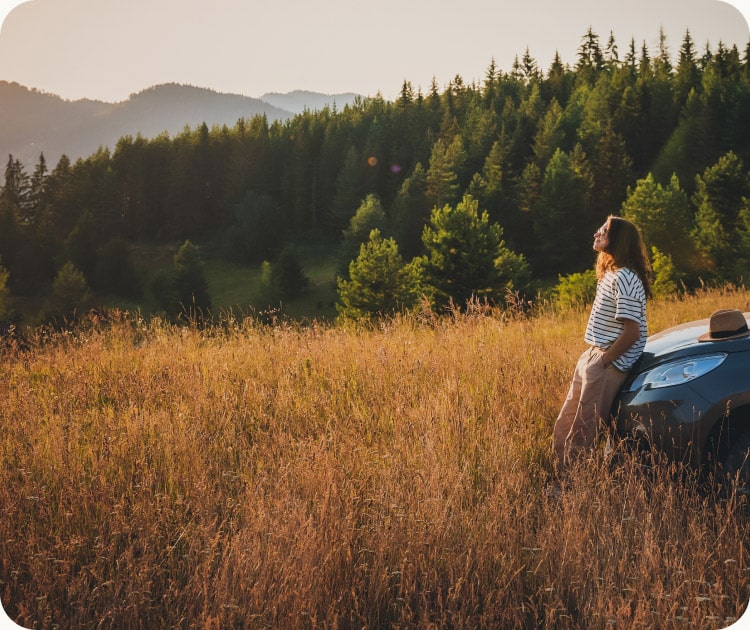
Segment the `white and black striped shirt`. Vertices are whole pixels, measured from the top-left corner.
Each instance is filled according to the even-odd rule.
[[[620,268],[613,271],[607,271],[598,284],[596,295],[589,318],[584,339],[588,344],[607,350],[621,334],[624,327],[622,319],[630,319],[639,323],[640,331],[639,339],[621,356],[612,362],[614,366],[623,371],[629,370],[641,354],[647,338],[646,309],[646,297],[643,285],[638,275],[628,268]]]

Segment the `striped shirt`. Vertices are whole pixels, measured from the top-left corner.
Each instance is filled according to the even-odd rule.
[[[647,338],[646,309],[646,297],[643,285],[638,275],[628,268],[620,268],[613,271],[607,271],[598,284],[584,339],[588,344],[607,350],[620,335],[624,327],[622,320],[629,319],[639,323],[640,335],[638,339],[624,354],[613,361],[613,365],[623,371],[629,370],[641,354]]]

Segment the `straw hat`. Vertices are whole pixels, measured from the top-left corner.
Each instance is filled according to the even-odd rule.
[[[709,322],[709,331],[699,336],[697,341],[721,341],[746,336],[750,334],[747,322],[742,312],[736,309],[729,309],[727,310],[718,310],[711,314]]]

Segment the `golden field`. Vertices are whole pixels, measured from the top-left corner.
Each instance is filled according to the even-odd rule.
[[[211,328],[183,327],[123,317],[32,340],[30,347],[0,350],[0,453],[0,599],[9,616],[22,626],[40,628],[723,628],[742,615],[750,600],[750,516],[745,495],[713,491],[664,464],[645,470],[625,452],[615,466],[600,452],[581,464],[575,485],[558,497],[549,497],[551,429],[582,346],[587,310],[557,311],[540,305],[525,315],[474,310],[468,314],[407,316],[370,328],[262,324],[230,318]],[[651,332],[731,306],[750,311],[750,291],[724,288],[649,304]]]

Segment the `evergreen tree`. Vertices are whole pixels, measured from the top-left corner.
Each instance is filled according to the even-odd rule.
[[[658,49],[658,53],[654,61],[655,73],[665,78],[670,76],[672,72],[671,56],[667,42],[666,34],[662,26],[659,30]]]
[[[604,53],[605,67],[611,71],[619,66],[619,53],[614,34],[611,30]]]
[[[705,156],[704,166],[709,166],[734,147],[738,137],[749,138],[747,119],[742,116],[750,111],[748,103],[748,89],[746,84],[742,88],[739,54],[736,48],[728,50],[720,43],[717,52],[703,72],[701,85],[702,91],[701,97],[704,107],[702,120]],[[740,94],[744,97],[744,107],[737,108]]]
[[[135,140],[130,136],[122,137],[117,143],[112,158],[112,168],[115,174],[116,183],[120,205],[123,236],[134,237],[141,237],[147,233],[149,222],[159,220],[159,215],[150,216],[152,212],[156,214],[154,206],[156,202],[154,198],[156,190],[146,184],[152,175],[150,167],[154,168],[153,174],[158,173],[160,169],[156,164],[152,165],[148,155],[147,143],[143,137],[139,135]]]
[[[593,179],[593,187],[591,193],[591,208],[600,208],[606,212],[615,213],[626,197],[628,185],[632,182],[633,170],[632,160],[627,152],[624,140],[614,129],[612,123],[608,122],[599,137],[597,142],[591,147],[591,156],[589,160],[591,174]]]
[[[705,113],[706,109],[701,96],[693,90],[688,98],[679,121],[672,131],[670,136],[662,146],[651,170],[657,181],[665,182],[669,180],[672,174],[677,174],[683,186],[688,187],[694,180],[696,174],[706,167],[706,158],[715,151]]]
[[[438,139],[434,144],[426,176],[426,193],[428,201],[432,207],[439,207],[445,204],[454,203],[460,193],[459,177],[458,173],[462,170],[466,157],[461,137],[456,134],[450,145],[446,145],[442,139]]]
[[[66,257],[88,278],[92,278],[97,261],[97,252],[101,237],[95,223],[93,215],[90,211],[85,211],[68,237],[65,244]]]
[[[642,50],[639,74],[634,87],[634,117],[629,121],[632,126],[627,131],[632,139],[628,147],[635,167],[636,175],[647,172],[669,136],[677,120],[677,112],[672,91],[672,80],[663,63],[657,62],[652,64],[645,43]]]
[[[491,221],[499,223],[503,226],[505,237],[512,249],[517,249],[518,245],[523,242],[528,231],[526,223],[516,198],[517,190],[517,184],[509,163],[509,149],[505,137],[501,136],[493,145],[485,160],[481,174],[476,174],[467,191],[474,199],[478,200],[481,206],[487,210]]]
[[[583,36],[581,45],[578,50],[578,60],[576,66],[578,80],[584,82],[593,82],[596,78],[597,74],[604,68],[604,57],[599,42],[599,36],[589,27],[586,34]]]
[[[384,239],[377,230],[372,230],[368,242],[361,245],[359,256],[351,262],[349,270],[349,279],[338,278],[339,301],[336,306],[341,319],[369,319],[390,315],[403,310],[412,308],[420,298],[422,291],[422,282],[421,259],[417,258],[408,264],[404,263],[394,239],[390,238]]]
[[[0,193],[0,200],[12,206],[18,217],[19,222],[24,223],[28,223],[30,219],[29,215],[30,207],[30,181],[25,169],[19,159],[14,159],[12,155],[9,155],[4,174],[5,182]]]
[[[211,308],[211,300],[203,266],[198,249],[190,240],[186,240],[180,247],[174,257],[173,275],[160,279],[156,289],[161,291],[161,299],[162,307],[171,315],[186,315],[191,318],[203,316],[207,310]]]
[[[362,196],[362,191],[364,187],[364,161],[356,147],[350,146],[343,165],[336,179],[336,185],[331,214],[331,228],[335,231],[340,231],[345,226],[356,211]]]
[[[338,275],[345,278],[351,261],[358,255],[361,245],[368,241],[370,233],[375,230],[382,234],[386,231],[386,216],[381,203],[377,196],[371,194],[364,199],[349,223],[349,227],[344,232],[339,254],[339,264]]]
[[[542,89],[544,93],[545,101],[550,102],[554,99],[564,108],[570,95],[573,73],[569,72],[563,64],[558,51],[556,51],[553,61],[548,70],[546,78],[542,85]]]
[[[531,148],[538,124],[545,110],[545,104],[542,99],[540,84],[534,81],[514,112],[508,116],[506,132],[510,149],[511,163],[522,171],[523,166],[531,157]]]
[[[61,268],[55,278],[52,289],[52,293],[48,303],[45,319],[54,319],[67,320],[74,319],[85,311],[90,305],[91,295],[89,287],[83,274],[68,260]]]
[[[88,211],[101,240],[107,239],[118,233],[121,229],[121,208],[116,189],[116,180],[111,168],[111,157],[108,149],[100,148],[96,153],[85,160],[79,160],[73,167],[73,178],[76,185],[73,191],[78,203],[73,211],[74,220],[73,225],[77,223],[83,213]]]
[[[558,148],[545,170],[538,198],[531,208],[533,219],[533,250],[532,264],[536,272],[543,276],[571,272],[590,266],[590,248],[586,247],[596,223],[604,218],[593,215],[590,204],[593,180],[587,160],[579,144],[570,156]],[[607,215],[605,210],[600,213]]]
[[[43,212],[46,201],[46,194],[48,171],[44,154],[42,153],[31,177],[29,182],[28,215],[28,220],[32,225],[36,225],[40,219]]]
[[[651,258],[654,277],[652,288],[652,292],[655,297],[664,297],[672,295],[678,292],[679,284],[683,275],[676,267],[673,262],[671,255],[664,254],[655,247],[651,247]]]
[[[480,171],[491,148],[498,139],[498,121],[495,113],[477,106],[472,107],[463,126],[462,138],[464,142],[466,157],[463,167],[460,171],[460,185],[463,186],[468,174],[475,174]]]
[[[408,81],[404,80],[400,94],[400,95],[397,101],[397,105],[404,110],[408,109],[414,100],[414,92],[412,84]]]
[[[425,268],[425,281],[433,290],[437,306],[446,306],[451,302],[463,309],[472,298],[488,298],[494,301],[501,301],[509,289],[524,290],[528,281],[528,267],[524,258],[505,247],[501,225],[490,222],[487,211],[479,212],[478,202],[468,195],[454,207],[448,205],[433,210],[430,225],[424,229],[423,240],[427,253]]]
[[[740,213],[750,195],[750,177],[745,170],[741,159],[734,152],[730,152],[720,158],[716,164],[706,169],[702,176],[697,177],[697,189],[693,201],[697,208],[695,236],[698,246],[710,268],[718,278],[735,280],[746,275],[747,269],[738,269],[736,263],[741,257],[741,231],[742,223]]]
[[[494,57],[493,57],[490,62],[485,74],[484,87],[484,100],[489,109],[492,109],[497,93],[498,84],[500,76]]]
[[[680,109],[684,107],[691,92],[699,89],[701,81],[701,75],[696,60],[696,50],[691,36],[689,30],[687,30],[680,49],[676,71],[674,79],[674,90],[676,106]]]
[[[543,178],[543,174],[536,162],[529,162],[525,167],[518,183],[519,197],[519,205],[521,212],[532,217],[533,222],[534,211],[541,195],[541,189]]]
[[[45,224],[45,229],[63,239],[68,236],[76,224],[81,213],[80,203],[83,192],[77,180],[78,174],[66,155],[63,154],[47,180],[47,191],[50,201],[49,208],[46,209],[42,220]]]
[[[736,276],[746,281],[746,279],[750,273],[750,199],[745,198],[739,211],[738,216],[738,226],[737,230],[738,244],[738,254],[736,264]]]
[[[400,250],[406,259],[411,259],[420,253],[422,246],[421,235],[424,227],[429,220],[430,212],[430,205],[427,199],[427,192],[426,173],[421,163],[417,163],[411,175],[403,181],[402,185],[394,201],[391,212],[391,221],[394,237]]]
[[[252,301],[255,306],[262,309],[268,308],[277,303],[280,298],[273,281],[273,267],[270,261],[262,261],[258,293]]]
[[[692,228],[692,213],[689,198],[681,188],[677,177],[673,176],[668,186],[665,187],[655,181],[654,176],[650,174],[645,178],[638,180],[634,188],[628,188],[627,198],[622,207],[622,215],[638,227],[648,250],[655,249],[670,260],[677,269],[684,272],[696,270],[696,254],[690,236]]]
[[[19,296],[31,296],[40,292],[54,277],[56,270],[54,259],[57,249],[54,244],[49,245],[35,233],[28,224],[20,224],[16,206],[6,198],[0,198],[0,256],[10,274],[9,287],[13,294]]]
[[[309,279],[304,272],[303,265],[299,254],[294,247],[288,245],[283,248],[278,257],[271,267],[271,279],[272,285],[279,297],[283,300],[290,300],[295,298],[302,294],[309,286]]]
[[[18,228],[13,204],[8,200],[0,196],[0,261],[4,262],[6,266],[12,267],[16,254],[19,243],[18,236]]]
[[[523,78],[527,81],[537,81],[542,77],[536,61],[531,55],[528,47],[527,47],[521,61],[521,70]]]
[[[540,122],[537,132],[534,137],[533,146],[534,159],[540,170],[544,170],[552,156],[558,148],[562,148],[566,139],[563,124],[563,111],[556,99],[553,99]]]
[[[641,51],[639,61],[639,78],[645,80],[647,79],[652,70],[650,52],[644,39],[641,46]]]
[[[628,49],[623,64],[629,71],[632,77],[635,77],[637,70],[638,65],[637,60],[636,46],[634,38],[631,37]]]

